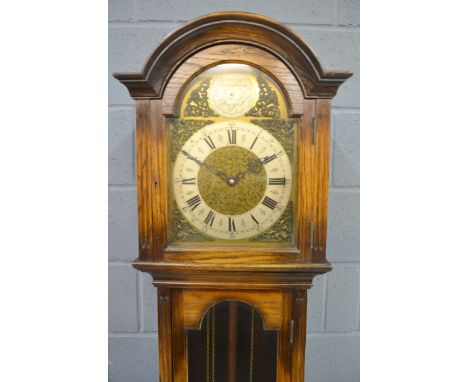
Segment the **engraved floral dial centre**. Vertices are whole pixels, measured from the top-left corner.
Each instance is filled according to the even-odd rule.
[[[254,208],[261,200],[264,194],[267,184],[267,179],[266,172],[258,157],[247,149],[233,145],[215,150],[206,158],[204,162],[207,166],[201,166],[198,175],[198,187],[202,198],[206,203],[210,207],[215,211],[227,215],[240,215]],[[222,176],[219,174],[226,174],[226,179]]]

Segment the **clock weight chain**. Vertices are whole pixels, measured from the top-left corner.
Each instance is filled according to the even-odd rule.
[[[253,382],[253,376],[254,356],[254,326],[255,322],[254,321],[255,315],[255,311],[253,307],[251,309],[251,315],[250,336],[250,352],[249,373],[249,382]]]
[[[207,312],[206,335],[206,382],[215,382],[215,344],[216,338],[215,323],[215,307],[214,307]]]

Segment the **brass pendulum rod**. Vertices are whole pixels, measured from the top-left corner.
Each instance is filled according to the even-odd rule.
[[[249,378],[249,382],[253,382],[253,375],[254,355],[254,315],[255,311],[253,307],[251,309],[251,316],[250,337],[250,361]]]
[[[215,307],[214,307],[207,312],[206,334],[206,382],[215,382]]]
[[[206,321],[206,371],[206,382],[210,382],[210,313],[208,310]]]
[[[211,364],[212,369],[211,370],[212,378],[212,382],[215,382],[215,305],[212,309],[212,341],[211,352],[212,352],[211,356],[212,366]]]
[[[238,313],[237,308],[237,302],[229,302],[229,313],[228,336],[228,382],[236,382],[237,358],[237,317]]]

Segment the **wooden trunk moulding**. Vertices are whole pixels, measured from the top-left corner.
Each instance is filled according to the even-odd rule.
[[[260,15],[238,12],[226,12],[206,15],[185,24],[166,38],[149,57],[142,71],[138,73],[117,73],[113,76],[126,86],[136,102],[136,143],[138,210],[139,255],[133,267],[152,275],[158,295],[159,377],[162,382],[187,382],[189,378],[188,362],[190,358],[187,336],[187,330],[210,329],[203,323],[211,309],[221,302],[229,301],[229,355],[229,382],[236,380],[236,346],[242,346],[235,334],[240,322],[235,321],[239,313],[237,304],[247,304],[261,319],[264,331],[277,331],[276,381],[304,382],[307,299],[307,289],[312,286],[313,277],[332,270],[326,259],[326,246],[331,99],[345,80],[351,76],[350,72],[324,71],[313,51],[290,29],[276,21]],[[261,71],[275,81],[284,95],[289,117],[297,120],[297,169],[294,242],[287,245],[255,244],[243,243],[235,246],[218,243],[174,243],[168,234],[171,222],[169,119],[179,118],[179,105],[186,89],[193,79],[208,69],[226,63],[246,64]],[[217,374],[206,371],[208,381]]]

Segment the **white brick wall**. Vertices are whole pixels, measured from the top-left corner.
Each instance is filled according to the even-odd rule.
[[[359,382],[359,0],[290,0],[286,3],[279,0],[262,1],[242,0],[109,0],[109,304],[109,380],[113,382],[146,382],[157,381],[156,296],[148,275],[140,274],[129,265],[137,255],[137,213],[135,175],[134,123],[135,115],[134,104],[126,89],[110,75],[114,71],[140,71],[148,55],[165,36],[187,20],[214,11],[236,10],[262,13],[286,23],[308,43],[317,54],[325,69],[353,70],[354,76],[344,84],[333,101],[329,215],[328,258],[335,267],[332,272],[315,280],[315,286],[309,291],[309,303],[306,382]]]

